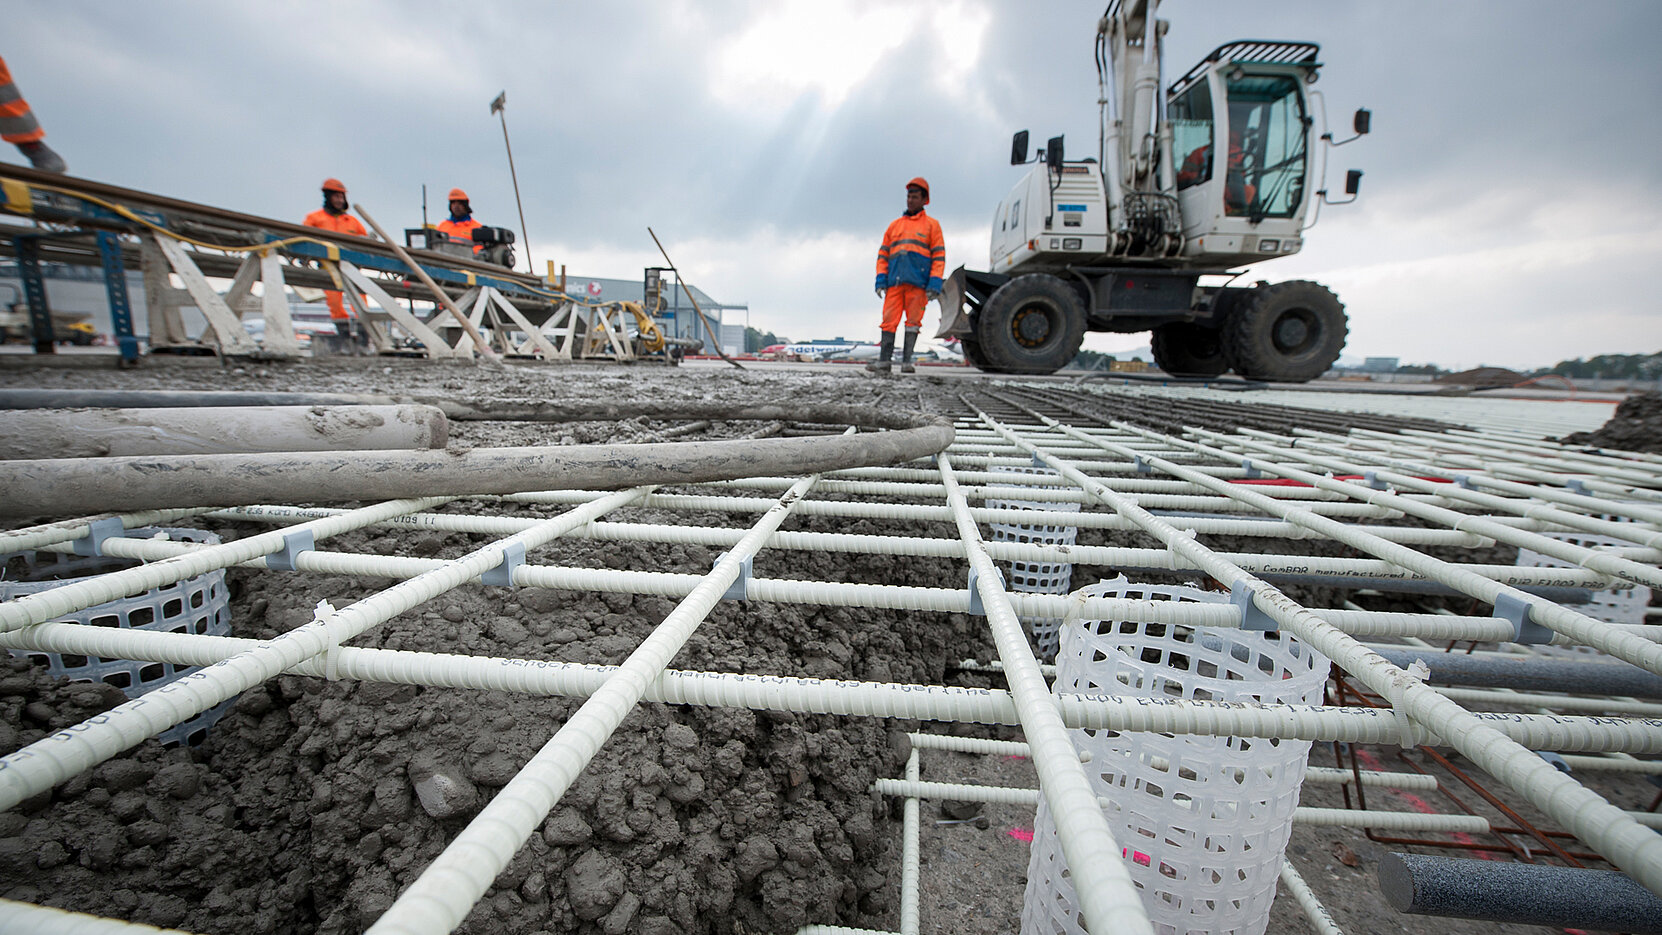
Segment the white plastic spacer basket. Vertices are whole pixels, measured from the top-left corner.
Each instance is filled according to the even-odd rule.
[[[229,597],[223,570],[216,570],[172,584],[56,617],[53,622],[220,636],[230,636]],[[29,650],[12,650],[12,655],[29,658],[56,676],[82,681],[100,681],[116,686],[133,699],[195,671],[195,667],[157,662],[146,662]],[[8,580],[0,580],[0,601],[40,592],[136,563],[125,559],[29,551],[0,555],[0,567]],[[158,734],[161,743],[195,745],[205,738],[207,731],[234,702],[232,698]],[[150,527],[126,531],[127,537],[146,538],[161,534],[178,541],[218,544],[218,537],[200,530]]]
[[[1159,935],[1261,935],[1266,928],[1311,743],[1276,739],[1077,730],[1070,732],[1081,753],[1090,753],[1086,775],[1105,805],[1106,818]],[[1319,703],[1329,660],[1285,634],[1069,617],[1061,629],[1056,691],[1136,697],[1247,703]],[[1084,935],[1086,930],[1046,804],[1040,797],[1022,919],[1022,935]],[[1082,589],[1089,596],[1146,600],[1222,602],[1225,596],[1191,588],[1134,584],[1121,577]]]
[[[1032,593],[1066,594],[1071,590],[1072,564],[1014,561],[1008,567],[1008,586],[1011,590]],[[1075,543],[1078,527],[1040,523],[1015,523],[991,522],[992,541],[1071,546]],[[1059,514],[1078,513],[1081,507],[1080,503],[1020,499],[1019,494],[1034,487],[992,484],[988,489],[1009,490],[1013,496],[986,500],[986,507],[994,509],[1030,510],[1035,512],[1035,520],[1061,518],[1039,515],[1046,513]],[[1023,624],[1041,659],[1048,660],[1056,655],[1059,618],[1024,618]],[[992,473],[1037,475],[1057,478],[1058,484],[1038,489],[1063,489],[1059,472],[1047,467],[993,466]]]

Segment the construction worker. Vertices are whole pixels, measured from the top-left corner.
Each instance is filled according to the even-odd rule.
[[[896,332],[904,315],[905,325],[901,372],[915,373],[912,357],[928,300],[938,298],[943,284],[945,260],[944,238],[939,223],[925,213],[924,208],[929,202],[929,185],[925,179],[916,176],[906,184],[906,212],[888,226],[877,256],[875,289],[878,296],[884,299],[879,360],[867,364],[867,370],[876,373],[891,372]]]
[[[438,230],[447,235],[451,244],[469,246],[475,254],[480,252],[483,245],[474,243],[471,231],[484,225],[472,218],[468,195],[465,191],[459,188],[452,188],[449,193],[449,201],[450,217],[436,226]]]
[[[368,235],[361,222],[347,212],[347,195],[343,182],[334,178],[328,178],[322,184],[323,206],[309,214],[304,221],[305,226],[363,237]],[[351,316],[345,306],[342,293],[335,291],[326,291],[325,296],[330,312],[330,317],[339,335],[350,338],[352,332]]]
[[[1244,169],[1245,153],[1243,146],[1243,132],[1237,127],[1231,126],[1229,152],[1224,191],[1226,214],[1232,216],[1245,215],[1256,196],[1256,186],[1246,181]],[[1208,143],[1193,150],[1185,159],[1176,177],[1180,189],[1194,184],[1210,179],[1212,170],[1212,146]]]
[[[13,144],[27,157],[34,168],[51,173],[65,173],[67,167],[63,158],[43,142],[44,132],[15,84],[5,60],[0,56],[0,139]]]

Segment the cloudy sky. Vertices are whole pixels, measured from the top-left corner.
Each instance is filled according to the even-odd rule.
[[[724,302],[750,304],[750,325],[794,338],[876,336],[878,304],[870,289],[877,239],[903,207],[905,179],[926,175],[948,243],[948,266],[985,267],[991,211],[1023,172],[1007,164],[1010,133],[1067,134],[1069,154],[1094,153],[1097,122],[1092,42],[1102,2],[639,2],[591,3],[25,2],[0,0],[0,52],[75,175],[261,215],[297,219],[315,207],[319,180],[338,175],[388,229],[418,225],[423,183],[436,215],[450,186],[466,187],[481,221],[518,227],[500,127],[487,105],[503,89],[536,268],[552,257],[575,274],[632,278],[659,259],[645,228],[653,226],[689,279]],[[1169,0],[1168,80],[1218,44],[1240,37],[1319,41],[1330,117],[1341,131],[1357,105],[1374,110],[1373,135],[1335,152],[1329,184],[1339,189],[1345,167],[1367,172],[1358,204],[1325,210],[1301,255],[1263,265],[1252,278],[1322,280],[1338,292],[1352,315],[1347,357],[1385,355],[1452,366],[1548,364],[1567,357],[1662,350],[1656,275],[1662,261],[1662,70],[1653,47],[1662,30],[1662,5],[1648,0],[1484,0],[1376,2]],[[1108,351],[1146,344],[1146,337],[1090,335],[1085,346]]]

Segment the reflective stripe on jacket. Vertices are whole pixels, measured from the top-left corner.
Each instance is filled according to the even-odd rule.
[[[360,221],[348,213],[334,214],[321,208],[308,214],[303,222],[305,226],[363,237],[368,234]]]
[[[4,58],[0,56],[0,137],[6,142],[16,144],[32,143],[41,140],[46,133],[39,125],[30,108],[13,82]]]
[[[939,223],[921,209],[916,215],[900,217],[889,225],[878,254],[876,266],[876,287],[883,288],[903,284],[918,286],[931,293],[940,291],[944,276],[945,254],[944,239]]]
[[[473,243],[472,234],[473,229],[484,226],[470,216],[459,222],[449,218],[437,225],[437,229],[448,236],[451,243],[470,246],[475,253],[480,252],[482,245]]]

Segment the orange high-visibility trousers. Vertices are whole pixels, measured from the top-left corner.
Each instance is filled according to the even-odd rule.
[[[883,307],[881,331],[891,333],[898,331],[903,314],[909,331],[920,331],[928,298],[925,289],[919,286],[906,284],[899,284],[887,287]]]
[[[36,142],[42,139],[45,133],[34,116],[28,104],[16,87],[4,59],[0,56],[0,138],[9,143],[22,144]]]

